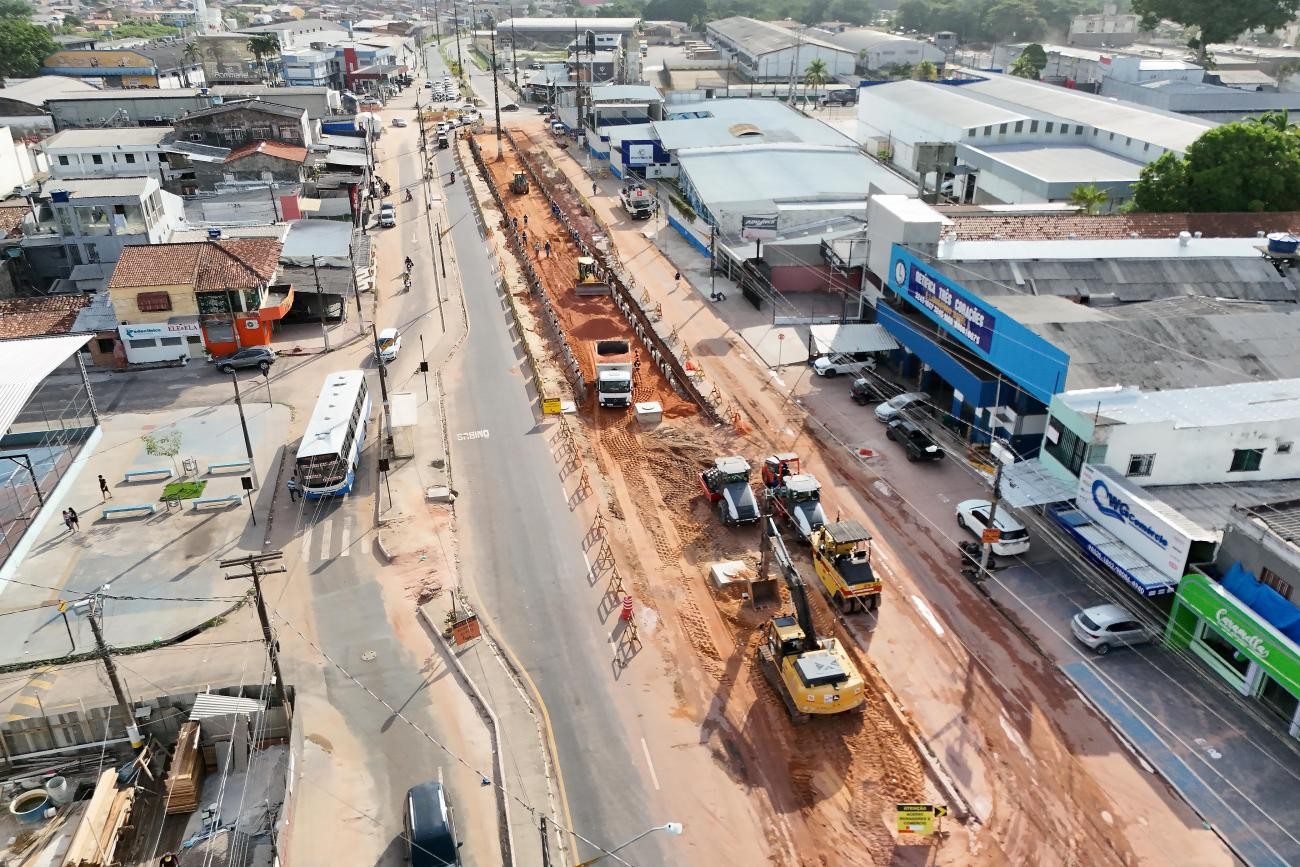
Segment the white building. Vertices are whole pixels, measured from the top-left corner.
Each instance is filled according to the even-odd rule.
[[[887,32],[865,28],[849,28],[839,32],[833,32],[816,29],[809,31],[812,35],[852,52],[857,60],[857,70],[863,72],[870,70],[878,71],[894,65],[908,65],[915,66],[923,61],[928,61],[940,67],[946,60],[945,52],[934,44]]]
[[[1071,45],[1119,47],[1132,44],[1136,39],[1139,28],[1139,16],[1132,14],[1118,14],[1117,6],[1113,4],[1106,4],[1101,13],[1078,15],[1072,19],[1067,40]]]
[[[50,174],[55,178],[126,177],[149,175],[166,181],[167,162],[163,157],[162,143],[173,133],[171,126],[103,129],[71,129],[60,132],[42,142],[39,146],[48,158]]]
[[[785,81],[793,77],[798,84],[802,82],[808,66],[814,60],[823,60],[829,78],[836,79],[855,75],[857,52],[836,45],[819,37],[820,31],[810,32],[792,31],[774,24],[743,17],[733,17],[710,22],[706,26],[706,38],[725,57],[733,61],[737,70],[747,78],[757,81]]]
[[[34,151],[25,141],[13,137],[10,129],[0,126],[0,194],[7,196],[18,188],[28,185],[38,173],[46,171],[47,167],[44,155]]]

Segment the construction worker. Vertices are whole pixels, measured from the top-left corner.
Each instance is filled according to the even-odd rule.
[[[544,245],[545,255],[546,258],[549,258],[551,254],[551,244],[549,240],[546,240]]]

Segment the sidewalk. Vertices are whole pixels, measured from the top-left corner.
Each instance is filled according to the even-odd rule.
[[[268,407],[256,389],[246,388],[245,409],[259,483],[251,502],[260,524],[254,526],[239,478],[249,474],[246,466],[208,469],[209,464],[247,460],[237,410],[233,405],[155,413],[114,415],[102,424],[102,437],[78,469],[74,469],[45,503],[46,521],[29,553],[0,592],[3,608],[14,612],[5,619],[7,640],[0,648],[0,665],[63,658],[71,649],[63,620],[53,603],[58,599],[73,600],[111,583],[104,609],[104,635],[110,646],[126,648],[172,638],[225,612],[247,591],[246,585],[226,581],[215,561],[261,550],[267,529],[266,517],[275,491],[266,481],[275,479],[291,412],[283,405]],[[235,496],[239,500],[194,510],[190,499],[170,510],[160,500],[168,478],[127,481],[124,474],[132,469],[173,467],[169,457],[147,455],[140,435],[174,432],[183,437],[176,465],[191,456],[199,463],[195,480],[206,483],[200,497]],[[94,649],[88,623],[69,608],[68,617],[76,653]],[[156,512],[105,518],[105,508],[150,504]],[[68,506],[78,510],[81,532],[70,533],[59,516]],[[102,500],[97,478],[101,473],[109,483],[112,499]]]

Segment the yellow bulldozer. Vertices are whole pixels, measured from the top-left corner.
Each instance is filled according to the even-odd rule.
[[[795,567],[773,520],[766,516],[762,522],[760,577],[764,579],[770,566],[769,558],[775,559],[789,590],[795,613],[775,616],[766,624],[764,638],[758,649],[758,662],[764,676],[781,698],[794,723],[804,723],[812,717],[843,713],[860,708],[865,700],[863,679],[848,653],[834,637],[817,637],[811,615],[806,585]]]
[[[511,192],[517,195],[526,195],[529,191],[529,182],[527,176],[524,172],[514,172],[510,185]]]
[[[600,279],[599,268],[594,258],[588,257],[580,257],[577,261],[578,276],[575,286],[575,293],[580,296],[610,295],[611,291],[609,284]]]

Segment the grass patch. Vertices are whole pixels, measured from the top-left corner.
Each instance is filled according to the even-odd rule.
[[[193,481],[178,481],[167,484],[164,489],[161,499],[163,501],[176,501],[197,498],[202,494],[207,484],[207,480],[195,480]]]

